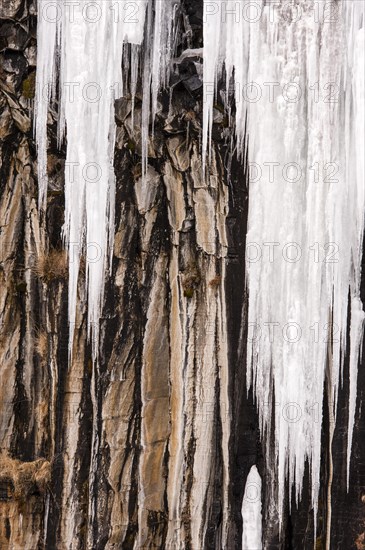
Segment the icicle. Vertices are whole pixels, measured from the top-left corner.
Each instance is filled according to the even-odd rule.
[[[134,120],[135,102],[137,87],[138,77],[139,65],[140,51],[140,47],[136,45],[132,45],[131,48],[131,97],[132,101],[131,124],[134,129]]]
[[[261,496],[262,484],[261,478],[257,470],[256,466],[252,466],[248,475],[245,488],[241,511],[243,524],[242,527],[242,549],[253,550],[262,550],[262,500]]]
[[[145,177],[147,170],[149,126],[150,120],[152,121],[152,135],[154,128],[154,121],[157,110],[157,98],[159,89],[166,86],[169,73],[171,60],[173,56],[174,36],[174,21],[176,8],[178,4],[178,0],[167,0],[163,1],[157,0],[155,3],[155,11],[153,19],[152,1],[148,6],[146,43],[150,45],[145,51],[143,81],[143,95],[144,99],[142,109],[142,169],[143,177]]]
[[[216,87],[216,78],[218,66],[220,47],[221,49],[221,14],[219,10],[220,3],[212,2],[208,2],[204,0],[204,14],[203,18],[204,24],[204,35],[203,68],[204,95],[203,106],[203,129],[202,148],[203,174],[205,170],[207,152],[210,153],[211,145],[211,138],[213,119],[213,106]]]
[[[151,100],[149,90],[150,92],[151,84],[150,57],[151,55],[150,48],[145,48],[144,57],[144,66],[142,80],[143,95],[142,112],[141,137],[142,141],[142,177],[146,178],[148,159],[149,132],[150,110],[150,104]],[[146,38],[145,36],[146,43],[150,45],[153,37],[152,32],[152,20],[153,16],[152,11],[152,6],[150,3],[147,8],[147,17]]]
[[[348,66],[354,69],[348,78],[352,80],[353,110],[348,116],[355,116],[355,120],[350,119],[349,124],[352,122],[351,130],[353,138],[351,146],[355,152],[355,163],[350,165],[355,174],[349,173],[349,177],[353,178],[357,185],[354,203],[358,210],[356,218],[350,221],[354,231],[353,239],[354,243],[353,260],[353,276],[351,288],[351,316],[350,339],[350,382],[347,461],[347,490],[349,489],[350,473],[350,462],[356,405],[358,363],[362,348],[364,325],[364,313],[360,297],[362,246],[364,235],[364,226],[363,222],[365,199],[365,190],[364,186],[365,176],[364,163],[365,135],[363,123],[364,117],[365,92],[364,87],[364,68],[365,60],[364,56],[365,46],[364,11],[363,7],[356,2],[352,10],[348,9],[346,13],[350,24],[348,38],[354,42],[347,45],[349,53],[353,52],[353,57],[349,59]]]
[[[132,63],[131,88],[133,111],[138,70],[137,59],[144,36],[146,8],[148,4],[147,38],[146,51],[150,48],[154,4],[156,12],[152,49],[153,68],[157,71],[153,76],[153,104],[156,111],[158,89],[161,83],[165,84],[172,50],[172,34],[174,10],[177,0],[170,0],[166,3],[141,0],[126,5],[122,0],[118,0],[111,5],[101,1],[89,3],[84,0],[72,6],[59,3],[51,21],[49,13],[44,14],[40,0],[38,4],[38,54],[36,118],[39,183],[39,205],[45,207],[47,183],[47,112],[55,79],[55,65],[56,51],[60,61],[59,89],[60,94],[58,140],[60,144],[67,130],[67,149],[65,179],[65,221],[63,232],[69,254],[69,319],[70,327],[69,354],[71,358],[77,303],[77,287],[81,256],[85,257],[88,301],[88,333],[92,341],[93,359],[98,358],[99,324],[102,308],[105,271],[108,263],[111,270],[114,232],[115,179],[113,167],[115,135],[114,101],[123,94],[123,42],[132,43]],[[151,69],[148,65],[145,69],[144,88],[145,101],[142,134],[145,167],[147,160],[148,129],[150,97]]]
[[[60,31],[60,21],[57,15],[57,4],[52,5],[50,10],[50,5],[39,0],[38,7],[38,22],[37,33],[38,55],[37,63],[34,124],[38,157],[38,203],[40,208],[46,208],[48,178],[47,175],[47,123],[49,104],[55,93],[56,69],[56,46]]]
[[[311,466],[312,502],[316,515],[319,481],[323,396],[328,344],[331,340],[332,360],[332,388],[330,397],[334,415],[345,353],[350,352],[350,386],[348,460],[351,452],[351,442],[356,401],[356,378],[364,315],[359,295],[365,206],[363,158],[364,136],[362,125],[364,108],[363,59],[364,5],[359,2],[338,1],[331,12],[323,6],[303,0],[290,4],[242,1],[229,4],[204,0],[204,109],[203,156],[210,147],[215,82],[225,64],[227,85],[234,74],[237,142],[242,156],[246,128],[250,169],[249,209],[246,257],[248,294],[249,292],[247,375],[248,385],[254,387],[259,413],[262,435],[267,438],[271,421],[271,410],[275,409],[275,455],[277,459],[279,520],[281,525],[287,476],[291,488],[294,484],[296,499],[301,493],[306,460]],[[351,298],[351,341],[349,347],[346,341],[349,289]]]

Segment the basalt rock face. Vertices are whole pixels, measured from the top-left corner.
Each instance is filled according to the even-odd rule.
[[[107,278],[98,365],[93,364],[87,336],[84,269],[80,275],[73,358],[68,362],[67,281],[67,257],[62,247],[64,151],[56,148],[57,105],[49,112],[49,186],[47,211],[37,211],[37,168],[32,126],[36,62],[36,8],[32,2],[4,1],[1,14],[0,131],[1,144],[0,243],[1,259],[0,336],[0,548],[35,550],[166,548],[172,550],[241,549],[241,509],[247,475],[255,463],[263,480],[263,527],[264,549],[313,548],[314,521],[307,478],[301,503],[287,511],[281,539],[273,499],[276,486],[262,448],[253,397],[246,386],[247,297],[245,291],[245,242],[248,201],[246,161],[235,158],[234,137],[219,99],[216,104],[211,165],[203,179],[201,165],[202,84],[199,71],[200,57],[186,58],[175,66],[171,79],[173,94],[162,93],[154,133],[150,140],[147,177],[142,180],[140,123],[142,99],[138,96],[133,120],[131,99],[125,98],[116,101],[115,171],[117,179],[115,235],[112,274]],[[333,468],[331,549],[365,549],[365,487],[364,369],[360,368],[350,487],[346,491],[346,471],[348,368],[346,364],[332,449]],[[178,15],[178,54],[188,48],[202,48],[202,3],[185,0]],[[325,411],[323,421],[323,461],[316,548],[325,548],[328,501],[330,415]]]

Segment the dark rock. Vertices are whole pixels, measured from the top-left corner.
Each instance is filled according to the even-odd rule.
[[[18,14],[23,5],[23,0],[2,0],[0,7],[0,18],[5,19],[10,19],[15,18]]]
[[[14,93],[18,90],[25,74],[27,70],[27,62],[25,58],[22,54],[7,50],[0,55],[0,87],[4,87],[5,89]]]
[[[28,39],[30,33],[19,24],[7,23],[3,23],[0,28],[0,51],[1,51],[7,48],[9,49],[22,51]]]

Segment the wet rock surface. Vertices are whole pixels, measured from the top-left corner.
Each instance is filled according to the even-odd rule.
[[[0,374],[0,548],[25,549],[110,549],[155,548],[203,550],[221,549],[224,539],[228,550],[241,549],[241,508],[246,478],[255,463],[263,480],[264,547],[270,549],[313,548],[313,515],[306,478],[302,502],[286,513],[283,535],[279,540],[277,514],[271,503],[276,488],[260,442],[259,425],[251,393],[247,394],[245,369],[246,347],[245,241],[248,200],[247,167],[234,156],[234,142],[221,102],[216,103],[211,164],[204,179],[201,170],[202,86],[201,82],[202,2],[182,1],[176,57],[171,81],[173,94],[162,92],[154,135],[150,140],[147,179],[141,179],[140,95],[137,99],[133,125],[130,99],[116,101],[117,142],[115,152],[115,169],[117,181],[115,237],[112,275],[107,279],[100,345],[100,364],[93,365],[86,333],[85,273],[81,270],[73,359],[68,365],[67,262],[62,247],[64,149],[58,150],[54,111],[49,116],[49,192],[46,213],[37,209],[37,168],[32,126],[36,57],[34,5],[22,0],[3,0],[0,16],[0,138],[1,142],[0,217]],[[364,368],[360,369],[350,489],[346,491],[346,445],[348,370],[346,365],[332,450],[334,470],[331,549],[362,549],[364,544],[365,475]],[[323,466],[316,549],[325,548],[330,415],[323,413]]]

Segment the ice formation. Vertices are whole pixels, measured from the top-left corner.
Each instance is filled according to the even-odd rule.
[[[321,424],[325,376],[330,382],[334,416],[345,352],[350,354],[350,388],[348,450],[349,465],[356,401],[357,366],[363,333],[364,314],[360,297],[360,271],[364,225],[364,134],[362,124],[364,109],[364,15],[362,2],[340,0],[336,4],[299,0],[292,3],[240,0],[233,2],[204,0],[204,57],[203,156],[209,153],[216,79],[225,74],[228,91],[234,88],[237,147],[243,158],[243,144],[247,142],[250,167],[249,211],[246,258],[249,299],[247,377],[255,392],[263,436],[268,438],[272,410],[275,418],[275,455],[278,471],[278,501],[281,513],[286,479],[294,486],[299,499],[306,459],[311,467],[313,505],[316,510],[319,479]],[[114,99],[123,93],[123,46],[131,42],[132,69],[130,90],[134,101],[141,45],[144,40],[142,128],[143,168],[147,165],[148,125],[158,109],[157,92],[166,81],[172,49],[174,12],[177,0],[122,2],[78,2],[45,4],[38,0],[38,52],[36,126],[40,206],[45,207],[47,191],[47,115],[52,98],[59,97],[59,143],[67,132],[64,234],[69,253],[69,312],[71,353],[76,312],[78,275],[81,255],[86,257],[89,331],[92,337],[94,359],[97,353],[105,271],[113,248],[114,216]],[[346,329],[350,318],[350,343],[346,339]]]
[[[256,466],[252,466],[246,481],[245,490],[241,508],[242,522],[242,549],[257,550],[262,550],[262,499],[261,494],[262,486],[262,482]]]
[[[133,102],[136,91],[139,55],[146,27],[148,44],[143,82],[144,86],[144,115],[142,127],[144,166],[147,162],[147,144],[150,115],[150,90],[152,97],[152,115],[157,111],[157,90],[165,83],[172,50],[175,0],[155,1],[139,0],[127,3],[123,0],[117,0],[111,4],[103,1],[58,2],[46,3],[38,1],[38,60],[36,100],[36,136],[38,153],[39,205],[45,207],[47,192],[47,119],[50,102],[56,95],[58,86],[59,110],[58,133],[60,144],[67,133],[67,146],[65,180],[65,213],[64,236],[69,254],[69,294],[70,356],[72,352],[73,333],[76,319],[77,287],[81,255],[86,259],[88,310],[88,329],[92,339],[93,357],[97,358],[100,319],[102,310],[105,271],[113,250],[115,183],[113,164],[115,139],[114,100],[123,95],[123,48],[127,42],[131,44],[131,92]]]
[[[236,105],[236,131],[239,150],[243,153],[243,138],[247,132],[250,170],[248,223],[246,257],[249,303],[248,318],[247,373],[248,385],[253,387],[258,407],[262,434],[269,441],[272,413],[275,418],[275,460],[278,471],[278,503],[281,522],[286,479],[300,497],[306,459],[310,465],[312,484],[312,503],[316,512],[319,485],[322,411],[325,376],[331,385],[330,398],[334,418],[345,353],[350,354],[350,381],[348,451],[349,466],[356,400],[357,367],[363,332],[364,314],[360,297],[361,258],[364,227],[364,77],[364,4],[358,1],[327,3],[298,0],[294,2],[214,2],[204,0],[204,57],[204,122],[203,154],[209,149],[215,82],[219,76],[225,75],[228,89],[234,89]],[[346,342],[346,329],[350,321],[350,342]]]

